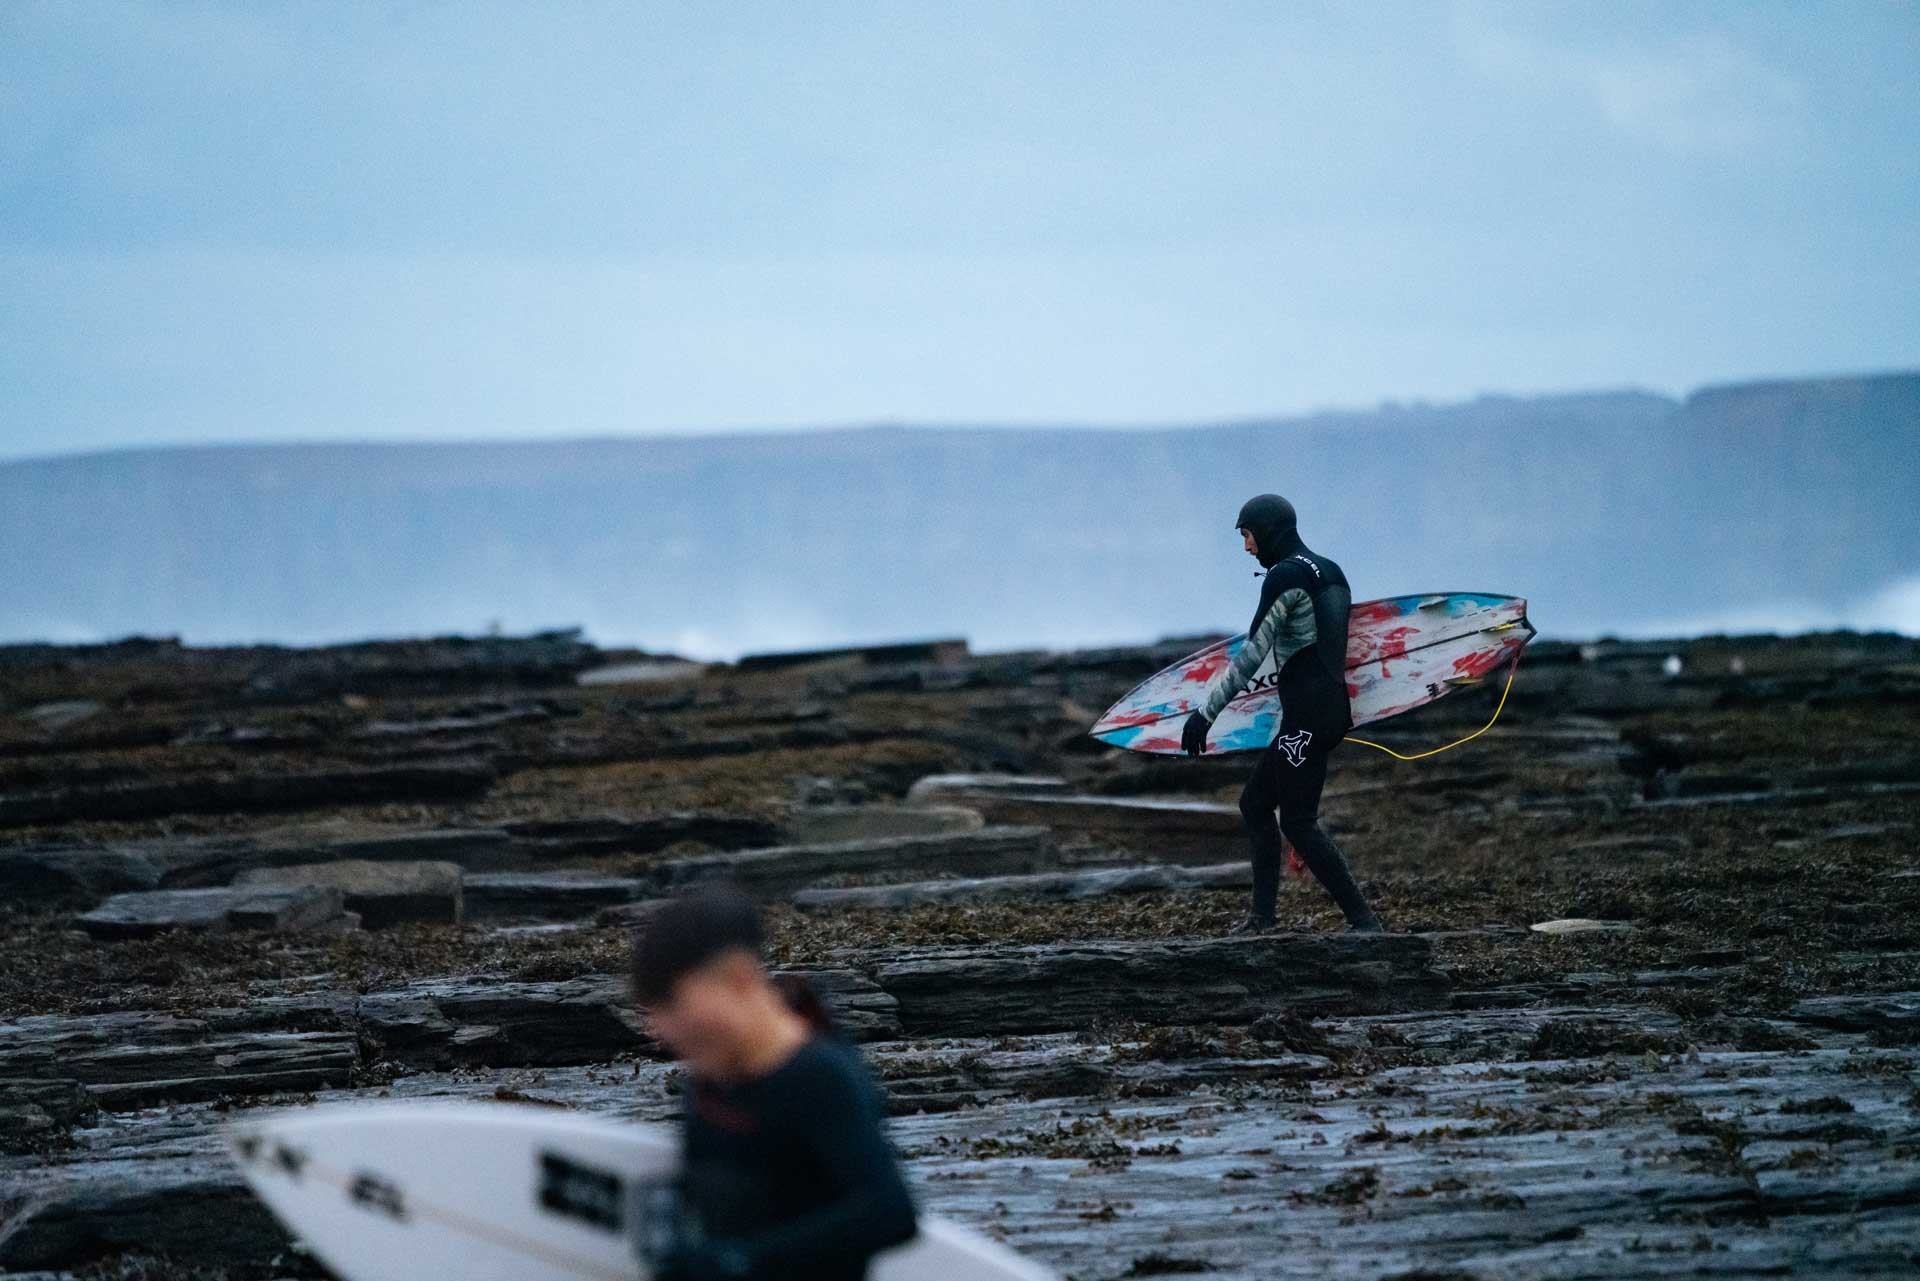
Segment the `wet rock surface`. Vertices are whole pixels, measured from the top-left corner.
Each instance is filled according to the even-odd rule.
[[[467,644],[445,639],[306,651],[197,651],[166,642],[5,649],[0,671],[0,1268],[126,1279],[315,1276],[219,1154],[219,1127],[245,1108],[351,1097],[494,1097],[670,1122],[676,1078],[624,994],[627,931],[664,892],[714,876],[742,879],[768,900],[773,962],[823,991],[889,1091],[896,1138],[925,1205],[981,1226],[1077,1279],[1151,1275],[1479,1278],[1913,1274],[1920,1262],[1920,826],[1920,645],[1878,636],[1533,646],[1499,725],[1449,756],[1411,766],[1351,745],[1338,754],[1322,813],[1394,935],[1351,937],[1316,884],[1286,878],[1277,934],[1227,940],[1246,895],[1233,809],[1245,760],[1142,760],[1085,740],[1094,713],[1197,641],[1070,655],[876,649],[727,669],[604,650],[558,633]],[[467,920],[377,919],[354,885],[397,884],[423,859],[458,871]],[[1492,696],[1468,691],[1369,735],[1403,752],[1447,742],[1485,721]],[[644,665],[647,679],[575,683],[581,671]],[[239,911],[239,895],[295,894]]]
[[[1450,1014],[1292,1022],[1254,1032],[1193,1026],[1174,1036],[1110,1028],[1101,1038],[950,1039],[870,1045],[870,1060],[892,1099],[892,1130],[925,1205],[971,1218],[1074,1276],[1124,1276],[1147,1260],[1186,1259],[1217,1275],[1393,1275],[1414,1254],[1430,1275],[1671,1275],[1710,1261],[1729,1275],[1769,1271],[1788,1259],[1797,1273],[1898,1276],[1913,1260],[1911,1205],[1920,1188],[1910,1149],[1920,1129],[1910,1092],[1913,1061],[1842,1034],[1817,1049],[1754,1051],[1713,1044],[1552,1057],[1472,1057],[1488,1045]],[[117,1247],[191,1255],[214,1267],[272,1258],[286,1243],[247,1208],[219,1148],[220,1104],[179,1103],[138,1112],[104,1113],[37,1175],[0,1238],[0,1265],[57,1268]],[[666,1123],[678,1108],[668,1064],[615,1061],[583,1067],[411,1073],[371,1091],[385,1097],[508,1099]],[[198,1225],[231,1211],[237,1221],[212,1239]],[[0,1178],[19,1179],[27,1159],[0,1157]],[[1598,1008],[1585,1015],[1627,1026],[1633,1012]],[[318,1089],[312,1099],[354,1098],[354,1091]]]
[[[1006,947],[903,949],[867,965],[876,983],[899,1001],[901,1024],[912,1035],[963,1035],[1064,1030],[1124,1018],[1159,1024],[1187,1022],[1249,1022],[1272,1010],[1364,1012],[1446,1006],[1450,980],[1431,966],[1428,942],[1412,935],[1263,935],[1245,939],[1102,942]]]
[[[956,878],[885,885],[799,890],[791,898],[801,911],[822,913],[848,909],[903,910],[934,905],[1034,899],[1077,900],[1115,895],[1169,893],[1207,889],[1250,889],[1251,869],[1244,861],[1195,868],[1167,865],[1097,869],[982,878]]]
[[[677,860],[657,865],[656,878],[664,892],[706,881],[726,880],[768,897],[783,896],[819,882],[840,879],[898,875],[902,869],[936,867],[962,874],[1028,872],[1058,861],[1049,829],[1035,826],[995,826],[964,832],[758,849]]]
[[[224,813],[248,810],[274,811],[330,805],[368,803],[411,797],[456,798],[482,793],[494,782],[492,768],[479,764],[401,765],[317,772],[195,778],[150,783],[132,782],[93,787],[76,787],[0,796],[0,827],[60,824],[99,818],[142,819],[185,813]]]
[[[467,911],[473,919],[551,920],[563,921],[592,916],[601,909],[651,897],[658,893],[652,881],[633,878],[584,876],[561,873],[491,873],[474,875],[465,881]]]

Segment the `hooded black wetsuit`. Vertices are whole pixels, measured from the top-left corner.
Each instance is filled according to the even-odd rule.
[[[1253,888],[1250,915],[1256,926],[1274,922],[1284,842],[1290,842],[1356,929],[1381,928],[1338,848],[1317,821],[1329,756],[1353,726],[1344,670],[1352,593],[1338,564],[1306,547],[1298,535],[1292,506],[1277,495],[1261,495],[1243,506],[1236,526],[1251,531],[1266,577],[1245,644],[1199,714],[1210,723],[1271,655],[1281,661],[1276,684],[1282,707],[1281,725],[1243,790],[1239,803],[1251,845]]]

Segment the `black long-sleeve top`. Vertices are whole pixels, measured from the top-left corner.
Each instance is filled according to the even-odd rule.
[[[695,1079],[686,1096],[681,1196],[707,1237],[741,1247],[753,1262],[752,1277],[792,1281],[863,1281],[872,1255],[910,1239],[916,1231],[915,1209],[883,1130],[882,1098],[853,1047],[823,1032],[810,1039],[781,1066],[761,1078],[725,1085]]]

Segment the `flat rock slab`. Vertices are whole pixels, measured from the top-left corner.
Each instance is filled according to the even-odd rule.
[[[1891,1044],[1920,1044],[1920,991],[1852,994],[1807,998],[1797,1003],[1788,1014],[1792,1020],[1841,1031],[1866,1033],[1883,1042]]]
[[[271,811],[381,802],[468,799],[486,792],[494,782],[494,771],[487,763],[449,763],[430,765],[397,765],[304,773],[187,778],[0,796],[0,828],[104,819],[137,820],[182,813]]]
[[[79,847],[40,847],[0,851],[0,899],[19,908],[91,908],[113,893],[159,888],[162,872],[153,860],[135,850]]]
[[[1449,1001],[1450,981],[1431,966],[1429,941],[1416,935],[1271,934],[1242,939],[1087,943],[1011,948],[902,949],[855,965],[898,1002],[900,1025],[908,1035],[972,1036],[1073,1030],[1122,1019],[1158,1024],[1205,1022],[1242,1023],[1281,1009],[1334,1013],[1376,1013],[1443,1008]]]
[[[240,886],[208,889],[141,891],[113,895],[101,906],[76,918],[79,925],[93,937],[103,939],[145,938],[169,930],[211,931],[258,930],[293,932],[344,924],[343,895],[338,888],[314,886]]]
[[[105,1171],[68,1172],[41,1180],[0,1227],[0,1266],[12,1277],[17,1269],[84,1264],[107,1252],[164,1252],[179,1257],[251,1258],[262,1263],[285,1251],[289,1238],[267,1207],[228,1166],[210,1142],[191,1167],[176,1160],[156,1169],[121,1161]]]
[[[573,876],[557,873],[486,873],[470,876],[465,883],[468,919],[573,920],[592,916],[604,908],[630,903],[653,895],[653,883],[642,879]]]
[[[583,686],[656,683],[680,680],[696,677],[706,670],[706,665],[696,662],[676,660],[656,660],[604,665],[588,669],[578,674],[577,683]]]
[[[807,912],[829,912],[847,909],[904,910],[923,906],[1025,899],[1065,901],[1120,895],[1249,888],[1251,884],[1251,866],[1245,861],[1201,867],[1163,865],[1066,871],[971,879],[959,878],[884,885],[802,890],[792,896],[793,905]]]
[[[1817,834],[1801,838],[1778,839],[1773,842],[1774,847],[1784,849],[1804,848],[1810,845],[1855,840],[1893,834],[1909,830],[1911,825],[1904,823],[1850,823],[1837,825]]]
[[[636,1052],[651,1053],[655,1046],[640,1015],[627,999],[624,980],[611,976],[544,982],[517,982],[463,977],[421,981],[359,998],[353,1013],[355,1029],[375,1046],[378,1057],[412,1068],[441,1068],[476,1064],[526,1066],[597,1062]]]
[[[616,853],[648,854],[682,842],[699,842],[720,850],[759,848],[782,844],[788,839],[780,826],[764,819],[747,816],[699,813],[670,813],[641,816],[606,814],[564,819],[531,819],[502,824],[516,851],[526,856],[521,865],[536,866],[558,858]]]
[[[1238,1061],[1165,1056],[1152,1044],[1055,1039],[874,1047],[871,1059],[894,1099],[890,1131],[921,1205],[998,1235],[1041,1263],[1080,1278],[1189,1274],[1240,1279],[1308,1276],[1337,1281],[1425,1278],[1429,1281],[1665,1281],[1697,1275],[1908,1276],[1920,1224],[1920,1179],[1911,1143],[1913,1050],[1862,1053],[1854,1044],[1788,1051],[1651,1055],[1570,1061],[1420,1063],[1348,1076],[1296,1054]],[[186,1267],[258,1269],[287,1246],[219,1153],[226,1112],[199,1104],[105,1117],[56,1158],[0,1159],[0,1269],[79,1267],[107,1251],[162,1251]],[[522,1099],[612,1117],[667,1123],[678,1109],[665,1063],[522,1070],[474,1070],[400,1078],[381,1091],[396,1098]],[[1328,1025],[1338,1038],[1367,1044],[1377,1019]],[[329,1089],[320,1102],[371,1094]],[[1425,1016],[1438,1032],[1452,1017]]]
[[[1244,834],[1244,821],[1236,805],[1180,799],[1070,795],[980,795],[968,801],[992,823],[1033,824],[1055,829],[1140,835],[1237,839]]]
[[[936,805],[955,804],[969,806],[976,797],[998,795],[1066,794],[1070,788],[1066,780],[1055,776],[991,774],[943,774],[923,777],[910,786],[906,799],[909,805]]]
[[[361,739],[407,739],[477,731],[530,721],[546,721],[553,717],[555,709],[544,703],[530,703],[475,715],[439,717],[412,721],[375,720],[354,733],[354,737]]]
[[[273,830],[258,845],[279,861],[300,850],[319,850],[330,859],[354,858],[377,862],[400,861],[451,862],[465,869],[507,857],[511,842],[507,833],[491,829],[435,828],[373,830],[321,824]]]
[[[810,806],[793,810],[787,824],[793,844],[813,844],[912,836],[924,836],[978,830],[986,823],[979,810],[957,806],[871,806]]]
[[[341,892],[346,910],[358,913],[365,928],[384,928],[405,923],[422,922],[458,924],[463,920],[463,873],[457,864],[444,861],[404,861],[382,862],[360,859],[345,859],[331,862],[248,869],[234,883],[239,886],[328,886]]]
[[[597,648],[583,640],[579,629],[571,628],[520,636],[453,636],[357,642],[311,648],[255,647],[239,651],[247,657],[244,693],[260,702],[294,702],[341,695],[354,696],[375,693],[418,695],[479,689],[495,692],[503,686],[545,687],[572,683],[579,672],[596,662]]]
[[[421,981],[359,998],[352,1013],[352,1027],[378,1047],[378,1056],[412,1068],[429,1070],[460,1066],[558,1066],[603,1062],[624,1056],[659,1052],[633,1002],[624,976],[595,976],[548,982],[508,982],[463,977]],[[851,968],[821,967],[779,972],[802,974],[819,990],[851,1036],[860,1041],[899,1036],[896,1002],[867,976]]]
[[[1849,785],[1784,787],[1637,801],[1631,808],[1640,811],[1700,809],[1719,806],[1797,808],[1820,806],[1836,800],[1904,794],[1920,791],[1920,782],[1865,782]]]
[[[383,1065],[416,1071],[488,1067],[549,1067],[598,1063],[659,1053],[621,975],[594,975],[555,981],[518,981],[466,976],[426,979],[374,993],[261,998],[243,1008],[202,1011],[190,1018],[158,1011],[31,1016],[0,1025],[0,1112],[59,1104],[79,1087],[94,1106],[120,1111],[164,1102],[345,1085],[359,1068]],[[803,978],[818,991],[847,1033],[860,1042],[899,1037],[897,1001],[865,974],[850,967],[816,966],[775,971]]]
[[[921,663],[959,663],[969,658],[968,642],[963,638],[933,640],[799,651],[768,652],[742,655],[735,664],[740,671],[767,671],[831,661],[852,661],[868,664]]]
[[[66,1083],[83,1090],[95,1105],[111,1110],[146,1107],[160,1102],[345,1085],[360,1057],[357,1037],[345,1024],[308,1010],[285,1026],[251,1028],[223,1019],[217,1011],[190,1018],[155,1012],[127,1012],[88,1016],[31,1016],[0,1026],[0,1078]],[[315,1021],[333,1024],[323,1028],[300,1028]]]
[[[381,1064],[418,1071],[487,1066],[547,1066],[605,1062],[657,1050],[619,975],[599,975],[555,981],[517,981],[467,976],[426,979],[361,996],[338,994],[258,1000],[242,1009],[202,1011],[190,1018],[152,1011],[83,1016],[33,1016],[0,1025],[0,1078],[77,1081],[106,1108],[137,1107],[161,1100],[314,1088],[321,1084],[344,1084],[355,1067]],[[849,972],[821,980],[837,1002],[843,990],[851,1008],[873,1011],[877,990],[865,977]]]
[[[1079,830],[1229,838],[1241,835],[1244,827],[1237,807],[1182,799],[1085,795],[1074,794],[1064,779],[1048,776],[960,774],[928,776],[915,783],[908,793],[908,803],[962,805],[980,811],[990,823],[1016,823]]]
[[[486,829],[385,829],[340,820],[276,828],[240,836],[162,838],[103,846],[46,846],[0,851],[0,897],[24,907],[92,907],[113,893],[134,890],[196,888],[225,885],[254,868],[332,863],[355,859],[376,862],[445,862],[462,867],[511,868],[529,864],[506,832]]]
[[[986,827],[977,831],[850,842],[796,845],[679,860],[662,864],[654,871],[661,888],[671,890],[704,881],[727,880],[763,896],[783,896],[825,880],[948,870],[961,874],[982,875],[1031,872],[1055,865],[1059,859],[1049,832],[1037,827]]]
[[[514,870],[530,865],[507,832],[493,829],[386,827],[342,819],[283,826],[247,835],[187,838],[136,843],[126,846],[162,868],[161,888],[184,888],[228,883],[250,868],[335,862],[350,859],[378,862],[448,862],[466,870]]]
[[[1326,1080],[1295,1093],[1072,1105],[1014,1102],[893,1125],[897,1141],[938,1209],[986,1215],[1011,1245],[1074,1277],[1193,1274],[1236,1279],[1314,1276],[1332,1281],[1542,1281],[1546,1279],[1901,1275],[1913,1260],[1920,1178],[1901,1146],[1903,1084],[1879,1079],[1852,1085],[1853,1117],[1753,1116],[1775,1101],[1807,1099],[1842,1079],[1844,1055],[1720,1055],[1643,1065],[1630,1079],[1558,1080],[1552,1067],[1522,1073],[1482,1064],[1383,1071],[1362,1086]]]
[[[1336,1064],[1324,1055],[1292,1052],[1275,1045],[1269,1053],[1211,1054],[1205,1038],[1197,1036],[1168,1055],[1160,1045],[1136,1040],[1097,1044],[1074,1034],[1035,1037],[945,1040],[934,1044],[904,1041],[868,1047],[867,1058],[887,1094],[889,1111],[896,1115],[949,1111],[977,1107],[1003,1099],[1130,1097],[1174,1097],[1252,1083],[1301,1082],[1335,1072]]]

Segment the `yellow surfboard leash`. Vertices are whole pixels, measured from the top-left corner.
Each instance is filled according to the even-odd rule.
[[[1485,725],[1456,741],[1428,751],[1412,754],[1403,754],[1376,742],[1349,737],[1345,741],[1375,748],[1403,761],[1414,761],[1435,755],[1468,742],[1484,733],[1496,723],[1506,702],[1523,651],[1516,651],[1508,673],[1506,683],[1493,715]],[[1498,631],[1520,625],[1517,621],[1490,630]],[[1452,683],[1465,684],[1476,684],[1479,678],[1475,678]]]

